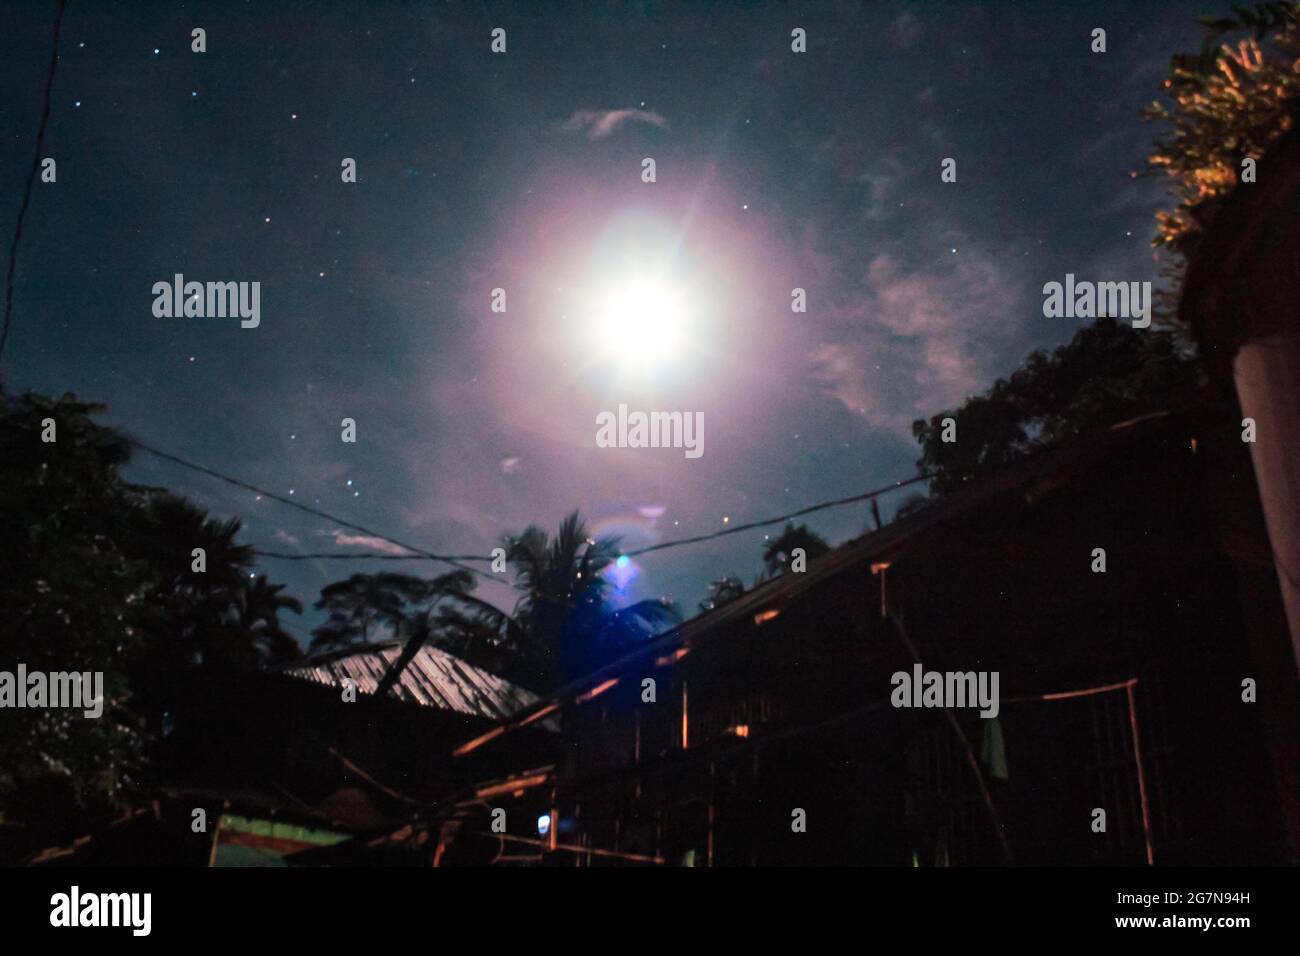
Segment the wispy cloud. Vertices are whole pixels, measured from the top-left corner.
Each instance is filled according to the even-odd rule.
[[[968,247],[948,265],[911,269],[886,254],[877,255],[869,262],[865,279],[852,299],[831,307],[823,340],[811,349],[808,356],[815,382],[847,409],[865,418],[871,426],[908,435],[911,421],[957,403],[987,385],[1022,326],[1017,307],[1023,297],[1023,284],[987,257]]]
[[[571,132],[585,132],[586,137],[593,141],[603,139],[611,135],[620,127],[630,122],[646,123],[661,128],[668,129],[668,120],[656,112],[636,109],[618,109],[616,110],[577,110],[563,125],[563,130]]]
[[[341,546],[363,547],[379,553],[391,555],[402,556],[410,554],[408,550],[383,539],[371,536],[359,535],[352,535],[340,529],[334,529],[330,531],[319,531],[318,534],[332,537],[336,545]]]

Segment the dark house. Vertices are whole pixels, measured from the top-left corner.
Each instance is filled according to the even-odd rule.
[[[439,798],[491,773],[497,761],[521,762],[537,754],[557,755],[555,733],[542,721],[486,759],[455,760],[451,750],[466,737],[482,733],[537,701],[536,695],[435,647],[424,647],[407,665],[389,696],[378,700],[372,694],[403,645],[394,642],[320,655],[280,673],[208,673],[175,697],[185,703],[170,715],[158,762],[166,774],[151,805],[68,847],[54,847],[29,858],[32,862],[84,864],[281,865],[337,847],[368,846],[409,822],[446,815]],[[201,833],[192,827],[194,810],[203,809],[208,823]],[[345,679],[355,682],[355,700],[345,700]]]
[[[1233,409],[1201,408],[1149,415],[1085,438],[943,499],[682,625],[654,643],[458,745],[457,761],[500,754],[495,774],[443,801],[446,812],[402,835],[412,862],[722,865],[819,864],[1244,864],[1300,861],[1300,794],[1286,782],[1300,764],[1297,675],[1251,468]],[[1000,704],[995,721],[970,708],[899,708],[891,704],[892,676],[919,663],[928,671],[998,673]],[[562,717],[564,754],[552,762],[539,750],[512,762],[503,749],[542,720]]]

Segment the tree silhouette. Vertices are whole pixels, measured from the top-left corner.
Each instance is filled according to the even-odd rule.
[[[118,472],[129,456],[129,446],[117,433],[91,420],[104,407],[82,402],[69,393],[55,399],[29,393],[18,396],[0,395],[0,608],[0,669],[14,673],[19,662],[32,671],[103,671],[105,709],[101,719],[87,720],[77,711],[39,708],[5,709],[0,737],[0,811],[8,823],[24,824],[39,837],[61,833],[79,819],[105,819],[133,788],[144,761],[147,741],[142,720],[124,706],[130,698],[129,668],[141,637],[133,602],[149,592],[154,568],[131,548],[130,517],[140,502]],[[52,420],[55,441],[42,441]]]
[[[640,643],[681,617],[677,610],[662,600],[645,600],[617,610],[607,602],[608,583],[602,573],[619,556],[617,538],[590,539],[577,511],[565,518],[553,539],[537,525],[529,526],[521,535],[505,539],[507,561],[515,573],[515,586],[520,594],[508,625],[521,662],[537,688],[551,688],[560,681],[594,669]]]
[[[327,585],[315,605],[318,610],[326,610],[328,617],[326,623],[315,629],[311,648],[314,652],[373,642],[395,636],[410,614],[431,598],[430,583],[417,577],[389,572],[375,574],[355,574],[343,581]]]
[[[56,399],[31,393],[15,396],[0,394],[0,607],[0,669],[13,673],[20,662],[30,671],[104,673],[102,718],[88,719],[75,709],[6,708],[0,743],[0,813],[8,823],[25,823],[35,839],[53,839],[104,820],[147,780],[152,741],[186,676],[213,667],[253,667],[297,649],[278,625],[277,612],[301,607],[264,578],[250,581],[251,550],[237,542],[239,522],[218,520],[176,495],[126,482],[121,474],[132,447],[119,433],[93,420],[105,409],[67,394]],[[205,550],[206,571],[193,571],[193,549]]]
[[[830,546],[826,541],[803,524],[797,525],[787,522],[780,535],[766,544],[763,549],[764,573],[766,577],[773,577],[786,571],[795,549],[804,549],[806,560],[811,561],[829,552]]]
[[[397,631],[406,641],[402,651],[381,680],[376,691],[377,696],[384,696],[397,681],[405,668],[426,643],[434,643],[441,632],[460,617],[446,618],[441,611],[435,617],[435,611],[443,601],[468,596],[476,584],[472,574],[464,570],[456,570],[425,582],[419,607],[407,613],[397,626]]]
[[[1182,401],[1192,393],[1198,376],[1189,354],[1170,333],[1152,328],[1139,331],[1108,318],[1100,318],[1092,325],[1080,329],[1069,343],[1049,353],[1035,350],[1009,379],[999,379],[985,392],[969,399],[959,407],[913,423],[913,433],[923,449],[917,469],[934,474],[930,489],[937,494],[949,493],[970,480],[1008,466],[1070,437]],[[956,441],[944,441],[944,418],[955,421]]]
[[[284,630],[279,620],[281,610],[290,610],[297,614],[302,614],[303,606],[296,598],[282,594],[285,585],[271,585],[263,574],[253,580],[243,582],[237,596],[236,605],[239,626],[252,637],[263,660],[271,664],[283,664],[301,657],[302,651],[292,636]]]
[[[158,624],[149,647],[159,682],[170,683],[165,676],[174,669],[211,664],[229,667],[255,668],[261,659],[253,636],[239,626],[237,607],[251,572],[254,550],[235,541],[242,527],[238,519],[220,520],[190,502],[171,493],[150,493],[137,525],[142,546],[155,552],[160,572],[148,597]],[[194,571],[194,549],[202,549],[205,571]]]

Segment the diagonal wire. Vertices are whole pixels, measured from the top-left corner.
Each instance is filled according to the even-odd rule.
[[[234,486],[252,492],[374,538],[382,540],[411,552],[413,557],[439,561],[492,580],[491,574],[462,563],[462,558],[437,554],[407,543],[294,500],[274,493],[217,471],[152,447],[130,436],[124,436],[131,445],[157,457],[207,475]],[[489,557],[476,560],[490,560]]]
[[[765,519],[731,527],[707,534],[665,542],[621,553],[631,557],[657,551],[705,541],[778,523],[829,508],[871,499],[892,491],[934,477],[928,474],[922,474],[911,478],[895,482],[881,488],[842,498],[818,503],[781,516]]]
[[[367,560],[390,561],[428,560],[443,562],[491,580],[497,580],[492,574],[463,564],[468,561],[489,562],[493,560],[490,556],[470,555],[446,555],[434,553],[304,504],[150,446],[130,436],[124,436],[132,445],[150,454],[337,524],[402,548],[411,553],[402,555],[369,554],[309,553],[296,554],[254,549],[260,557],[282,560]],[[668,541],[620,553],[632,557],[698,543],[771,525],[830,508],[872,499],[896,490],[932,478],[931,474],[922,474],[868,491],[836,499],[821,502],[778,516],[759,520],[700,535]]]
[[[11,325],[14,284],[18,249],[35,179],[40,166],[43,143],[51,111],[52,90],[59,57],[59,41],[62,23],[66,7],[66,0],[60,0],[54,24],[51,58],[44,94],[44,104],[36,139],[32,165],[28,175],[16,223],[14,236],[9,255],[6,280],[5,308],[2,327],[0,327],[0,358],[2,358]]]

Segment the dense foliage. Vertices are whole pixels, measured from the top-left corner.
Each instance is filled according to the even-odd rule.
[[[145,782],[149,743],[161,729],[179,677],[205,667],[251,667],[297,656],[297,645],[278,623],[279,611],[302,606],[250,570],[252,550],[237,543],[239,521],[219,521],[178,496],[128,483],[120,474],[132,448],[117,432],[93,420],[103,409],[68,394],[56,399],[32,394],[0,397],[0,653],[0,669],[14,675],[20,663],[30,672],[103,672],[103,715],[89,719],[76,709],[5,708],[0,736],[0,817],[58,831],[65,820],[107,816]],[[192,549],[206,550],[206,571],[192,569]]]
[[[931,487],[936,494],[951,492],[970,480],[1014,464],[1031,454],[1077,435],[1183,400],[1193,389],[1198,375],[1188,355],[1173,334],[1155,329],[1138,330],[1105,317],[1079,331],[1070,342],[1050,352],[1036,351],[1008,379],[998,379],[988,390],[953,409],[913,423],[913,432],[923,450],[917,469],[933,475]],[[955,421],[955,441],[944,441],[944,418]]]

